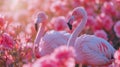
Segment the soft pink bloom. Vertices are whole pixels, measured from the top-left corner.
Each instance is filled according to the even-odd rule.
[[[70,4],[73,5],[71,6],[75,8],[76,7],[80,6],[81,2],[80,0],[73,0],[75,1],[71,1]]]
[[[6,66],[7,66],[13,63],[14,61],[14,60],[13,56],[8,53],[8,51],[4,51],[4,56],[1,56],[1,59],[5,59],[3,60],[6,61]],[[2,54],[1,53],[1,55],[2,55]]]
[[[98,30],[94,32],[94,36],[95,35],[106,40],[108,40],[107,33],[103,30]]]
[[[91,28],[92,30],[93,31],[97,29],[96,25],[97,25],[96,19],[92,16],[88,16],[87,23],[85,28]]]
[[[86,10],[88,14],[88,15],[95,16],[96,15],[94,11],[96,10],[92,7],[90,6],[86,8]]]
[[[74,57],[75,57],[74,49],[71,47],[68,48],[67,46],[62,46],[57,48],[56,48],[54,52],[52,54],[44,56],[36,60],[32,65],[32,67],[74,67],[75,65],[75,61]]]
[[[6,32],[12,36],[15,37],[17,36],[19,32],[22,32],[20,31],[24,29],[22,27],[24,26],[19,22],[13,22],[9,23],[9,25],[7,27]]]
[[[59,15],[64,14],[68,12],[68,8],[67,8],[65,3],[60,1],[56,1],[52,3],[50,7],[51,12],[55,13]]]
[[[116,63],[120,65],[120,48],[115,52],[114,56],[115,60],[115,64]]]
[[[56,57],[55,58],[59,59],[60,60],[67,59],[71,57],[75,58],[74,57],[75,55],[73,47],[69,47],[69,48],[66,46],[61,46],[57,48],[56,48],[52,55]]]
[[[58,31],[62,30],[66,30],[65,29],[67,26],[66,21],[64,16],[60,16],[58,17],[52,18],[51,23],[53,25],[54,29]]]
[[[31,35],[35,35],[36,32],[34,27],[33,23],[29,23],[28,25],[27,23],[25,30],[26,34]]]
[[[104,2],[102,9],[102,11],[106,13],[107,14],[111,15],[112,16],[116,16],[117,13],[116,12],[115,6],[113,5],[116,5],[112,2]]]
[[[100,27],[103,28],[108,31],[110,31],[113,25],[113,21],[112,21],[111,17],[110,17],[103,13],[101,13],[97,18],[97,23],[100,23],[98,25],[102,26]]]
[[[99,30],[103,29],[102,28],[102,24],[98,22],[96,22],[94,28],[93,26],[94,31]]]
[[[120,65],[116,63],[113,62],[113,63],[107,66],[108,67],[120,67]],[[105,65],[105,67],[106,67],[106,66]]]
[[[14,44],[15,46],[15,41],[14,40],[9,34],[5,33],[4,32],[1,36],[0,34],[0,45],[1,45],[7,48],[12,48],[13,46]]]
[[[75,58],[75,52],[73,48],[74,47],[69,47],[69,48],[65,46],[61,46],[61,47],[55,49],[55,50],[52,54],[52,56],[56,58],[59,63],[60,67],[74,67],[75,65],[75,61],[74,56]]]
[[[96,22],[96,19],[92,16],[88,16],[87,22],[86,26],[94,26]]]
[[[116,36],[120,38],[120,21],[117,21],[115,25],[114,26],[114,30],[116,34]]]
[[[40,58],[41,57],[38,51],[35,53],[35,57],[37,58]]]
[[[59,67],[56,59],[54,58],[49,57],[51,56],[45,56],[39,59],[33,63],[32,67]]]

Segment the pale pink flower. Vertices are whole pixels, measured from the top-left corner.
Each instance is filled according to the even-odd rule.
[[[74,56],[75,58],[75,53],[73,47],[69,47],[69,48],[65,46],[61,46],[57,48],[56,48],[54,52],[53,51],[52,56],[56,58],[59,64],[59,67],[74,67],[75,65],[75,61]]]
[[[101,13],[97,18],[97,24],[98,22],[102,29],[103,27],[105,30],[110,31],[113,25],[113,21],[112,21],[111,17],[110,17],[103,13]]]
[[[88,16],[87,23],[86,24],[86,28],[89,27],[87,28],[92,28],[93,32],[95,29],[96,24],[97,25],[96,19],[92,16]]]
[[[75,65],[75,61],[74,57],[75,57],[74,49],[71,47],[68,48],[67,46],[59,46],[61,47],[56,48],[54,52],[52,54],[44,56],[36,60],[32,65],[32,67],[74,67]]]
[[[96,19],[92,16],[88,16],[87,23],[86,25],[89,26],[94,26],[96,22]]]
[[[8,55],[10,54],[6,51],[5,50],[5,55],[2,57],[6,60],[6,64],[9,65],[13,63],[14,61],[14,59],[12,55]]]
[[[0,45],[1,45],[7,48],[12,48],[13,46],[14,44],[15,46],[15,41],[14,40],[9,34],[5,33],[4,33],[0,35]]]
[[[115,60],[115,64],[116,63],[120,65],[120,48],[115,52],[114,56]]]
[[[103,30],[98,30],[94,32],[94,36],[95,35],[98,37],[102,38],[106,40],[108,40],[107,33]]]
[[[58,31],[62,30],[66,30],[65,29],[67,26],[66,21],[64,16],[60,16],[58,17],[52,18],[51,23],[53,25],[54,29]]]
[[[90,6],[86,8],[87,14],[93,16],[95,16],[96,15],[94,11],[96,10],[92,7]]]
[[[75,1],[71,1],[70,4],[73,5],[71,6],[75,8],[76,7],[80,6],[81,2],[80,0],[73,0]]]
[[[56,1],[52,3],[50,7],[51,12],[55,13],[59,15],[64,14],[68,12],[68,7],[67,9],[66,4],[60,1]]]
[[[116,36],[120,38],[120,21],[117,21],[115,25],[114,26],[114,30],[116,34]]]
[[[32,67],[59,67],[57,63],[57,60],[53,58],[52,58],[49,56],[45,56],[39,59],[33,63]]]
[[[94,31],[99,30],[103,29],[102,28],[102,24],[98,22],[96,22],[94,28],[93,26]]]
[[[33,23],[29,23],[28,25],[27,23],[25,30],[26,34],[31,35],[35,35],[36,32],[34,27]]]
[[[19,22],[13,22],[9,23],[9,25],[7,27],[6,32],[12,36],[16,37],[18,34],[22,29],[22,24]]]
[[[107,66],[108,67],[120,67],[120,65],[116,63],[113,62],[113,63]],[[105,65],[105,67],[106,67],[106,66]]]
[[[104,2],[102,9],[102,11],[106,13],[107,14],[108,14],[112,16],[116,16],[117,15],[116,10],[114,5],[116,5],[112,2]]]
[[[66,46],[61,46],[57,48],[56,48],[52,55],[56,57],[56,58],[60,60],[67,59],[71,57],[74,58],[75,56],[74,50],[73,47],[69,47],[69,48]]]

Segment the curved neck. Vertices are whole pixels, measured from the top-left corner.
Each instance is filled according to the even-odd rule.
[[[74,46],[75,42],[75,41],[85,26],[87,21],[87,16],[84,16],[80,23],[79,24],[73,32],[70,37],[67,43],[67,46]]]
[[[41,22],[38,32],[34,41],[34,44],[38,45],[40,41],[41,37],[42,38],[44,31],[45,28],[43,24]]]

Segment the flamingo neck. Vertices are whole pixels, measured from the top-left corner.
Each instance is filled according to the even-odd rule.
[[[40,40],[42,37],[44,32],[45,26],[41,23],[37,34],[35,39],[34,44],[38,45],[39,44]]]
[[[84,17],[81,21],[79,25],[77,27],[73,32],[70,37],[68,41],[67,46],[74,46],[75,42],[75,41],[85,26],[87,22],[87,17],[84,16]]]

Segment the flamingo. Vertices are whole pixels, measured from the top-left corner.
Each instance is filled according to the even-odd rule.
[[[46,33],[43,37],[44,32],[43,34],[45,27],[46,23],[45,22],[46,19],[47,21],[46,14],[42,12],[40,13],[39,13],[35,24],[36,30],[38,27],[38,23],[40,23],[40,27],[37,34],[35,39],[34,44],[39,45],[39,50],[40,56],[43,56],[49,54],[54,51],[54,49],[62,45],[66,45],[69,37],[70,37],[70,34],[65,32],[66,31],[58,31],[60,32],[52,30],[47,32]],[[36,47],[38,47],[37,45]]]
[[[94,35],[90,35],[84,34],[78,37],[78,36],[82,30],[84,28],[87,21],[87,14],[83,7],[79,7],[75,8],[72,12],[72,14],[68,21],[68,23],[67,23],[70,29],[72,29],[72,24],[74,20],[76,20],[80,19],[81,16],[82,18],[82,19],[78,26],[75,29],[71,35],[68,41],[67,46],[73,46],[75,49],[76,56],[75,58],[77,63],[82,64],[89,65],[93,67],[94,66],[99,66],[111,64],[113,60],[113,55],[115,51],[115,50],[111,45],[110,43],[109,43],[105,40]]]

